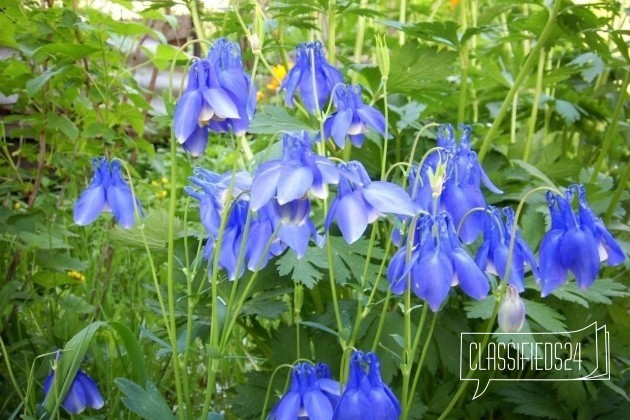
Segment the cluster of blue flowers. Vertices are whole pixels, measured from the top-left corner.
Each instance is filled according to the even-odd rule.
[[[547,194],[551,216],[551,230],[545,235],[540,248],[540,269],[533,252],[516,227],[514,211],[508,207],[500,209],[487,205],[481,187],[483,183],[491,192],[502,193],[490,181],[479,163],[475,152],[470,149],[470,129],[464,126],[462,138],[457,146],[452,127],[443,125],[438,131],[438,146],[435,152],[427,157],[421,166],[409,172],[409,191],[417,212],[423,214],[407,235],[407,240],[403,242],[399,231],[393,237],[401,246],[390,262],[388,274],[392,292],[402,294],[408,287],[420,298],[425,300],[433,311],[438,311],[446,299],[452,286],[458,285],[466,294],[475,299],[483,299],[489,293],[489,283],[485,273],[496,275],[501,279],[506,277],[510,290],[508,298],[513,302],[524,289],[525,267],[529,266],[535,281],[540,284],[544,297],[566,281],[568,271],[572,271],[581,289],[592,284],[600,268],[600,262],[605,261],[610,265],[620,264],[625,258],[620,246],[588,206],[583,185],[570,186],[563,197],[551,192]],[[481,234],[483,238],[473,259],[461,245],[475,242]],[[576,191],[579,198],[579,210],[577,215],[572,211],[571,200]],[[524,308],[516,304],[515,310],[524,320]]]
[[[227,132],[231,130],[239,136],[245,133],[254,114],[256,103],[256,89],[249,76],[244,70],[241,55],[240,46],[222,38],[215,41],[206,59],[199,59],[191,65],[188,75],[186,88],[176,105],[173,123],[173,129],[176,140],[193,156],[204,154],[207,144],[209,132]]]
[[[331,160],[313,153],[311,136],[306,132],[292,132],[282,135],[283,153],[282,158],[270,160],[261,164],[252,176],[245,172],[220,175],[198,167],[190,180],[193,185],[186,188],[187,193],[199,201],[201,221],[209,235],[205,255],[208,259],[215,251],[219,252],[219,266],[227,270],[230,280],[238,279],[243,273],[246,266],[251,272],[263,268],[271,257],[278,255],[289,247],[301,258],[305,255],[310,241],[321,247],[325,238],[319,235],[311,218],[311,207],[309,195],[322,199],[329,197],[328,185],[338,184],[338,194],[331,204],[325,225],[327,230],[335,221],[347,242],[352,243],[359,239],[369,224],[385,213],[406,216],[413,216],[413,206],[408,195],[401,187],[389,182],[371,181],[364,167],[358,162],[342,163],[336,166]],[[227,204],[229,213],[220,250],[215,250],[221,217]],[[239,254],[245,235],[247,235],[242,262],[239,266]]]
[[[401,407],[397,398],[390,388],[382,381],[380,371],[380,363],[376,354],[356,351],[351,355],[348,381],[345,387],[333,379],[328,366],[320,362],[315,366],[307,362],[298,363],[292,370],[290,387],[273,409],[269,416],[271,420],[307,418],[311,420],[347,420],[398,419],[401,414]]]

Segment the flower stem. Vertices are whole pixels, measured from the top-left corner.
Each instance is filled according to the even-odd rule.
[[[203,27],[199,18],[198,5],[197,0],[190,0],[188,3],[188,8],[190,12],[194,28],[198,39],[201,40],[205,40],[205,35],[203,31]],[[206,57],[208,50],[207,43],[202,42],[200,43],[201,55]]]
[[[559,12],[562,0],[556,0],[550,13],[545,26],[536,44],[525,61],[504,100],[495,118],[491,127],[483,141],[478,154],[479,162],[483,161],[490,148],[492,141],[496,135],[505,116],[516,94],[528,76],[532,67],[539,56],[539,51],[543,48],[555,25],[557,16]]]
[[[329,0],[328,5],[328,36],[327,43],[328,53],[328,57],[330,64],[334,66],[336,60],[335,49],[336,27],[336,0]]]
[[[535,90],[531,113],[528,126],[528,130],[523,159],[527,163],[531,155],[532,146],[539,106],[540,99],[542,92],[542,84],[546,59],[545,49],[541,49],[539,53],[539,57]]]
[[[385,131],[383,139],[383,150],[381,166],[381,179],[384,180],[386,179],[386,169],[388,146],[388,139],[389,135],[388,128],[388,100],[387,87],[388,77],[381,77],[381,84],[383,88],[384,113],[385,121]]]
[[[599,173],[603,170],[604,160],[608,155],[608,153],[615,139],[622,136],[615,137],[616,129],[620,114],[624,107],[627,94],[627,89],[630,82],[630,69],[626,73],[619,91],[619,95],[613,113],[600,149],[598,157],[594,167],[594,171],[591,177],[591,181],[592,183],[596,182]]]
[[[432,318],[431,324],[423,346],[422,352],[416,370],[410,393],[411,397],[407,404],[407,414],[411,409],[413,402],[413,395],[414,395],[423,365],[428,349],[436,323],[438,317],[435,313]],[[420,336],[421,328],[419,327],[418,333],[418,337]]]

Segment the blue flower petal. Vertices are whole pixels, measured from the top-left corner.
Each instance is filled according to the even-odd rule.
[[[273,419],[278,420],[294,420],[298,419],[298,415],[300,410],[301,400],[301,395],[297,392],[289,392],[280,401],[275,409],[275,416],[272,416]]]
[[[540,275],[542,298],[548,295],[565,282],[567,278],[567,270],[561,263],[559,252],[559,247],[564,235],[564,231],[559,229],[553,229],[544,236],[540,246]]]
[[[96,182],[93,180],[86,190],[81,194],[74,207],[74,221],[77,225],[82,226],[89,224],[96,220],[105,207],[106,199],[105,189],[103,185],[100,181]]]
[[[75,380],[79,382],[82,386],[84,390],[85,397],[85,401],[86,405],[94,409],[101,409],[104,405],[104,401],[96,383],[86,374],[82,371],[78,371]]]
[[[221,118],[240,118],[240,116],[236,105],[232,99],[223,89],[218,88],[202,89],[203,98],[211,107],[216,115]]]
[[[313,172],[306,167],[296,167],[292,168],[287,168],[282,171],[282,174],[278,181],[277,194],[277,200],[280,205],[283,205],[291,201],[299,199],[303,197],[309,189],[313,183]]]
[[[345,240],[348,244],[352,244],[362,236],[366,229],[368,224],[367,217],[367,213],[363,199],[358,191],[347,195],[340,199],[336,207],[334,218]]]
[[[370,413],[372,412],[371,403],[368,396],[360,389],[347,389],[344,393],[333,415],[333,420],[362,420],[371,419]]]
[[[330,402],[323,392],[319,390],[310,390],[305,393],[303,400],[304,406],[310,420],[328,420],[332,419],[333,413],[333,408]]]
[[[183,148],[190,153],[194,157],[202,156],[205,151],[207,146],[208,138],[209,133],[208,126],[197,126],[190,136],[183,143]]]
[[[179,144],[184,143],[193,132],[198,125],[198,116],[201,110],[202,102],[202,96],[198,89],[184,93],[177,103],[175,110],[173,122],[173,128],[175,137]]]
[[[378,211],[382,213],[387,213],[408,216],[412,216],[415,214],[411,200],[406,191],[398,185],[389,182],[377,181],[372,182],[363,189],[363,195],[366,201]]]
[[[599,254],[596,242],[589,230],[584,230],[577,228],[571,228],[566,233],[562,239],[559,248],[560,259],[564,267],[565,267],[573,273],[580,288],[584,289],[590,286],[594,281],[600,268]]]
[[[372,128],[380,134],[384,136],[386,131],[385,120],[384,116],[377,110],[373,107],[365,105],[365,106],[357,108],[357,112],[362,121],[367,125]]]
[[[257,211],[269,201],[275,195],[278,182],[282,169],[282,165],[280,161],[269,161],[260,165],[254,176],[252,183],[250,194],[250,206],[253,211]]]
[[[87,405],[85,391],[81,383],[77,381],[76,377],[75,377],[62,403],[62,405],[66,410],[72,414],[76,415],[82,413],[85,409]]]
[[[132,227],[135,219],[136,205],[131,189],[123,179],[118,161],[111,162],[111,182],[106,191],[107,201],[117,222],[123,227],[127,229]]]
[[[352,122],[353,111],[349,109],[339,111],[334,115],[332,116],[331,135],[336,144],[341,148],[345,147],[345,139],[349,129]]]
[[[479,268],[467,252],[462,247],[452,249],[451,253],[454,271],[461,289],[469,296],[475,299],[479,300],[484,298],[488,295],[490,288],[488,279]]]
[[[443,252],[437,251],[422,258],[413,266],[411,277],[411,287],[415,294],[426,301],[433,312],[437,312],[449,293],[453,276],[452,264],[449,258]]]
[[[278,236],[281,241],[285,243],[295,252],[298,259],[300,259],[305,256],[308,248],[308,244],[311,236],[311,231],[308,224],[298,225],[293,224],[291,225],[282,225],[279,230]]]

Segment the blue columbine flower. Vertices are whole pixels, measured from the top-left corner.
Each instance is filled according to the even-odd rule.
[[[79,369],[62,403],[62,407],[72,414],[77,415],[83,412],[87,406],[95,409],[101,409],[104,405],[104,401],[102,396],[99,391],[97,384],[83,371]],[[54,374],[52,371],[44,381],[44,391],[47,397],[52,392],[56,391],[53,386]]]
[[[221,175],[197,167],[195,171],[195,177],[190,178],[191,182],[199,188],[186,187],[185,191],[200,202],[200,216],[202,223],[209,234],[209,238],[206,243],[204,256],[207,260],[217,251],[215,247],[218,238],[221,218],[225,205],[230,206],[228,217],[223,236],[222,246],[219,250],[219,266],[227,271],[230,280],[234,280],[242,275],[246,266],[251,271],[258,270],[264,267],[272,256],[281,254],[287,247],[279,241],[273,241],[267,254],[263,253],[268,243],[271,239],[277,222],[277,218],[271,205],[266,206],[250,216],[249,230],[240,269],[238,265],[241,248],[244,239],[250,205],[248,193],[251,187],[251,176],[247,172],[228,173]],[[226,195],[232,182],[232,194],[230,198]]]
[[[622,249],[606,228],[601,219],[597,218],[586,201],[585,191],[583,185],[572,185],[565,192],[564,197],[551,192],[546,193],[551,217],[551,230],[545,234],[540,247],[541,290],[543,297],[549,294],[566,281],[568,271],[572,272],[579,287],[585,289],[593,283],[599,271],[601,261],[606,261],[610,266],[622,263],[625,258]],[[578,192],[579,207],[577,216],[573,210],[571,204],[575,192]]]
[[[257,211],[274,197],[281,206],[291,201],[303,198],[309,190],[314,196],[322,199],[327,197],[328,191],[325,185],[338,183],[339,173],[337,168],[329,159],[315,154],[311,148],[311,139],[307,132],[297,132],[285,133],[282,138],[283,146],[283,158],[268,161],[260,165],[254,175],[251,192],[251,202],[252,210]]]
[[[473,130],[468,126],[463,126],[461,139],[457,145],[452,126],[448,125],[441,125],[437,133],[437,145],[440,149],[428,156],[421,168],[416,168],[409,172],[409,192],[417,208],[433,214],[434,208],[434,200],[437,200],[436,206],[437,211],[445,211],[449,213],[455,225],[461,227],[458,232],[463,242],[467,244],[473,242],[482,231],[483,223],[483,215],[479,212],[472,209],[482,209],[486,207],[485,199],[481,189],[482,182],[490,191],[499,194],[503,193],[489,179],[477,159],[477,155],[470,147],[470,137]]]
[[[476,254],[475,261],[479,267],[504,279],[508,261],[511,233],[514,226],[514,212],[510,207],[503,208],[503,213],[497,208],[489,207],[488,211],[483,213],[485,219],[484,224],[484,239]],[[520,292],[524,291],[524,275],[526,263],[530,265],[535,279],[540,279],[538,267],[532,252],[528,245],[522,238],[518,229],[515,236],[508,283],[513,286]]]
[[[373,222],[380,216],[384,214],[391,214],[411,217],[414,213],[413,205],[409,196],[403,188],[390,182],[378,181],[371,181],[363,165],[357,161],[339,164],[342,176],[339,181],[338,194],[330,207],[325,225],[327,230],[333,221],[336,222],[345,240],[350,244],[358,240],[365,231],[369,223]]]
[[[336,404],[340,394],[340,388],[339,383],[328,377],[330,370],[320,366],[316,367],[307,362],[302,362],[293,367],[292,371],[290,388],[273,409],[269,417],[272,420],[289,420],[305,418],[312,420],[328,420],[332,419]]]
[[[400,404],[395,395],[387,385],[383,383],[380,372],[380,363],[376,354],[372,353],[364,353],[356,350],[352,355],[350,361],[348,382],[334,413],[333,420],[359,420],[398,419],[402,412]]]
[[[104,211],[111,211],[117,222],[123,227],[128,229],[132,227],[135,219],[136,208],[141,211],[139,203],[135,200],[132,192],[122,175],[119,161],[115,160],[110,162],[105,158],[93,158],[92,163],[94,170],[94,175],[90,184],[81,194],[74,206],[74,222],[78,225],[83,226],[91,223]]]
[[[402,294],[406,290],[408,277],[411,282],[410,286],[415,295],[426,301],[434,312],[438,311],[448,295],[451,287],[459,285],[464,293],[477,300],[485,298],[489,291],[489,283],[487,278],[475,263],[471,256],[464,250],[454,228],[450,217],[445,213],[441,213],[435,218],[429,215],[421,217],[415,229],[412,248],[407,259],[407,245],[402,246],[393,257],[388,268],[388,278],[393,293]]]
[[[324,57],[322,43],[320,41],[299,44],[296,49],[296,58],[295,65],[291,68],[281,84],[280,90],[286,90],[285,102],[287,106],[293,107],[293,98],[296,90],[299,90],[300,96],[307,110],[312,113],[320,110],[324,107],[330,96],[335,86],[343,82],[343,77],[340,71],[328,63]]]
[[[237,134],[243,134],[247,129],[255,108],[256,89],[250,83],[250,78],[244,71],[241,59],[240,47],[222,38],[215,42],[207,59],[199,59],[191,65],[188,75],[186,88],[176,105],[173,123],[173,129],[176,140],[195,157],[204,153],[207,143],[209,131],[226,132],[230,128]]]
[[[337,109],[337,111],[329,116],[324,123],[324,138],[332,137],[335,143],[342,149],[345,145],[345,140],[348,136],[353,145],[357,147],[361,147],[368,127],[373,129],[383,136],[385,135],[385,118],[377,109],[364,103],[361,94],[361,87],[357,85],[339,85],[334,89],[333,101]]]
[[[267,206],[272,205],[274,210],[274,215],[278,218],[274,218],[274,225],[280,223],[278,230],[278,238],[296,253],[297,258],[301,259],[306,253],[310,239],[312,238],[317,246],[322,246],[324,242],[324,238],[319,234],[310,218],[310,200],[306,196],[281,205],[275,199]]]

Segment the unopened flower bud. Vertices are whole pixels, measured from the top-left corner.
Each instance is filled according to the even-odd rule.
[[[265,36],[265,21],[260,4],[256,3],[255,15],[253,25],[253,32],[249,39],[253,50],[255,54],[259,54],[261,52]]]
[[[526,309],[517,289],[514,286],[508,285],[505,296],[498,313],[498,323],[500,328],[503,332],[510,333],[519,332],[523,327],[525,321]]]
[[[377,36],[376,39],[376,56],[377,62],[381,75],[382,79],[388,79],[389,74],[390,70],[390,63],[389,50],[386,43],[385,38]]]

